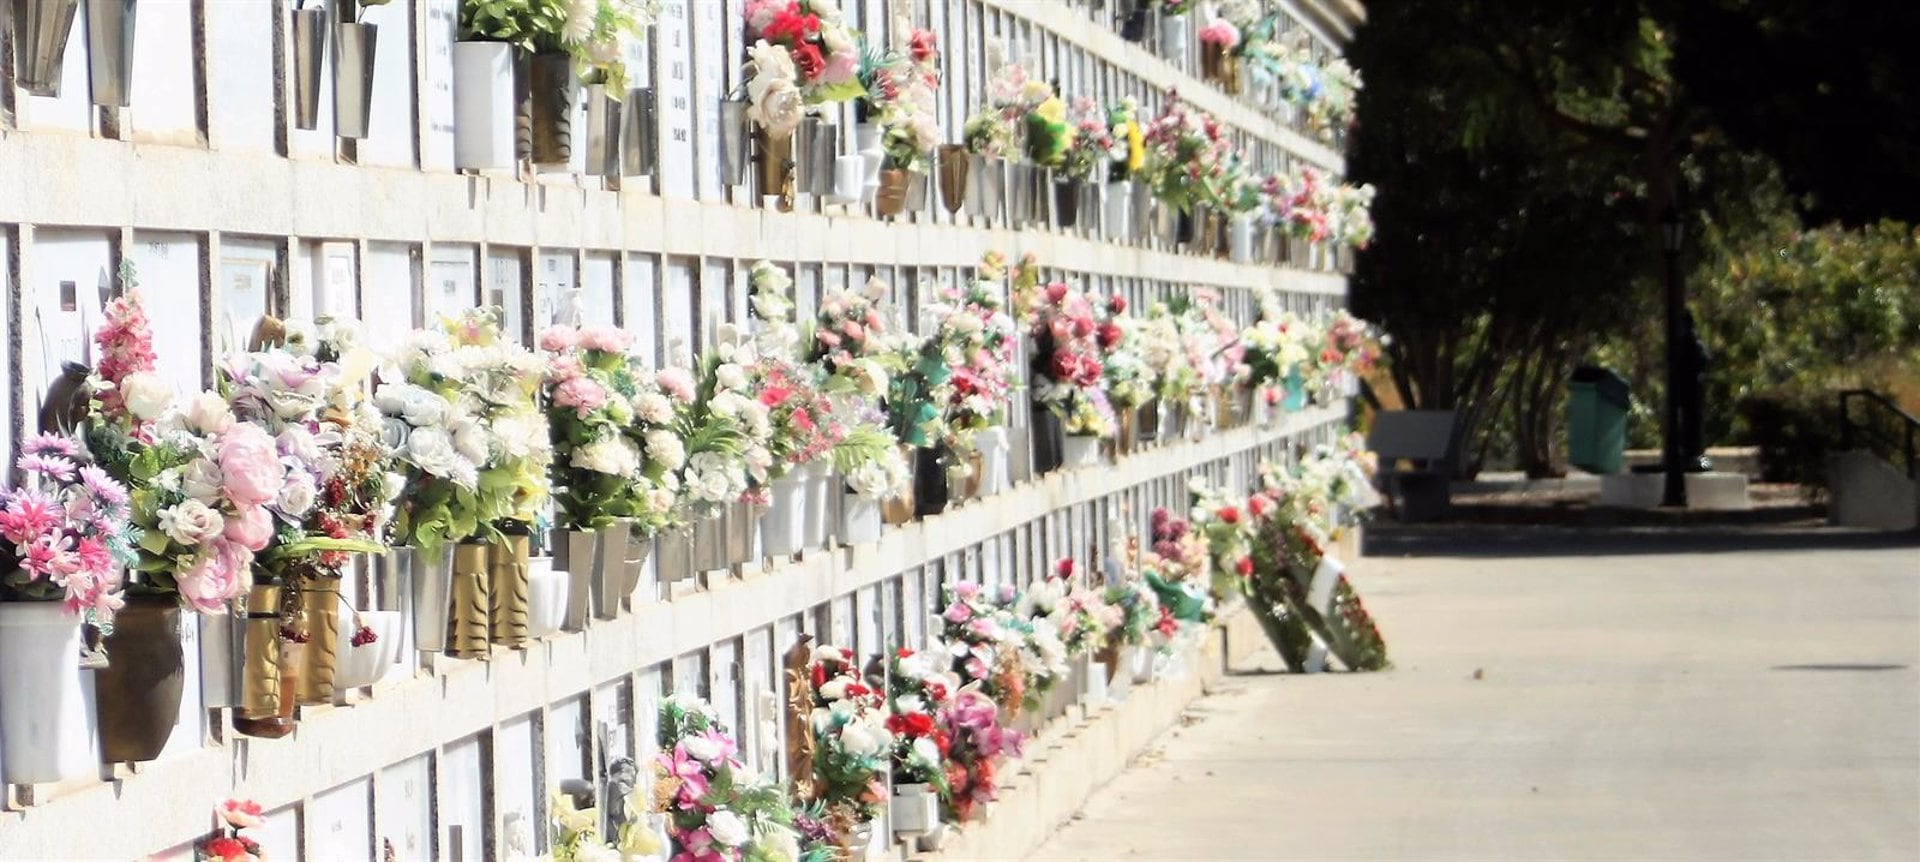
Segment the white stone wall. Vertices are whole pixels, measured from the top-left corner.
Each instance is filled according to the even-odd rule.
[[[83,21],[74,23],[61,98],[34,98],[0,76],[0,375],[10,383],[0,454],[14,452],[60,359],[80,359],[122,262],[134,264],[154,324],[162,371],[183,393],[206,386],[213,356],[238,341],[259,314],[357,313],[380,344],[453,309],[500,302],[523,339],[551,320],[561,291],[581,287],[586,317],[633,329],[641,351],[658,357],[673,338],[699,345],[720,322],[744,318],[746,267],[762,258],[793,266],[803,315],[826,288],[881,276],[912,322],[924,282],[951,283],[989,251],[1035,254],[1055,275],[1144,302],[1202,285],[1218,289],[1244,318],[1256,287],[1278,286],[1301,312],[1340,304],[1346,280],[1335,271],[1233,264],[1061,231],[1008,230],[936,208],[889,222],[803,198],[791,214],[757,206],[744,189],[722,187],[717,161],[717,99],[738,82],[741,0],[662,0],[663,17],[632,78],[659,91],[659,175],[609,181],[572,174],[453,173],[447,59],[455,0],[398,0],[365,14],[381,31],[372,137],[355,143],[332,136],[331,95],[322,91],[319,130],[292,128],[288,0],[147,0],[140,5],[132,108],[112,112],[88,105]],[[276,861],[379,858],[389,842],[397,859],[492,859],[544,851],[546,788],[651,747],[653,704],[665,689],[697,689],[751,728],[762,692],[778,684],[777,656],[802,632],[868,652],[922,641],[940,583],[963,578],[1024,582],[1058,556],[1087,553],[1116,520],[1140,530],[1154,506],[1183,506],[1189,475],[1245,479],[1256,461],[1332,435],[1345,411],[1316,408],[1283,423],[1145,451],[1111,468],[1061,474],[889,533],[879,544],[742,570],[699,593],[640,603],[634,614],[482,663],[425,659],[330,707],[304,708],[297,735],[277,742],[237,737],[201,706],[192,659],[180,726],[161,761],[55,787],[11,788],[0,799],[0,857],[190,859],[189,843],[209,829],[208,806],[225,795],[252,796],[274,811],[260,838]],[[1150,113],[1170,87],[1233,126],[1242,141],[1276,166],[1295,159],[1340,172],[1340,156],[1255,106],[1230,99],[1114,33],[1106,4],[1044,0],[844,0],[858,27],[875,31],[896,6],[939,33],[947,67],[940,108],[950,137],[981,98],[989,42],[1072,95],[1135,96]],[[751,754],[771,769],[780,760],[743,730]]]

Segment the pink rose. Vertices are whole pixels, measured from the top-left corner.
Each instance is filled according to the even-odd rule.
[[[541,333],[539,343],[542,350],[550,352],[561,352],[572,348],[579,342],[579,334],[570,326],[556,325],[548,328]]]
[[[822,79],[826,84],[840,84],[853,80],[856,75],[858,63],[858,57],[852,53],[835,53],[828,55]]]
[[[963,602],[957,602],[949,606],[944,615],[945,620],[954,623],[964,623],[973,617],[971,608]]]
[[[612,353],[624,354],[632,343],[632,336],[620,328],[608,325],[595,325],[583,329],[579,334],[579,343],[582,348]]]
[[[274,439],[257,425],[238,423],[221,436],[218,460],[223,476],[223,488],[229,499],[242,506],[260,506],[277,499],[285,483],[285,468],[280,463]]]
[[[249,585],[247,575],[252,557],[251,552],[235,544],[216,539],[211,549],[200,557],[192,566],[176,575],[176,585],[182,597],[195,609],[210,613],[223,611],[230,600],[239,596]]]
[[[264,506],[243,506],[237,515],[226,520],[223,538],[254,552],[264,549],[274,535],[273,518]]]
[[[1053,282],[1048,285],[1045,290],[1045,294],[1048,302],[1056,305],[1062,302],[1067,295],[1069,289],[1067,284],[1063,282]]]

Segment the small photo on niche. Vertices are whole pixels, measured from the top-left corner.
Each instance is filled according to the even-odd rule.
[[[218,283],[223,321],[227,344],[236,348],[245,345],[254,325],[270,312],[268,297],[271,272],[271,262],[259,259],[223,259],[220,266],[220,279]]]
[[[61,312],[78,313],[77,288],[77,283],[70,280],[61,280],[59,284],[59,307]]]

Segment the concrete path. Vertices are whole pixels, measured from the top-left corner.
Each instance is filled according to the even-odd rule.
[[[1920,549],[1911,539],[1841,535],[1606,533],[1508,529],[1404,534],[1372,541],[1355,578],[1387,637],[1397,668],[1381,674],[1295,677],[1249,668],[1191,709],[1188,722],[1094,799],[1031,860],[1920,860]],[[1278,658],[1265,651],[1256,664],[1274,669]]]

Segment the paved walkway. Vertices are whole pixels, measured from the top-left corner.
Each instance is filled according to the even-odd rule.
[[[1100,793],[1033,860],[1869,860],[1920,860],[1920,546],[1861,536],[1570,532],[1513,529],[1380,536],[1356,578],[1387,639],[1398,668],[1382,674],[1293,677],[1249,669],[1191,709],[1189,723]],[[1270,651],[1257,664],[1278,666]]]

